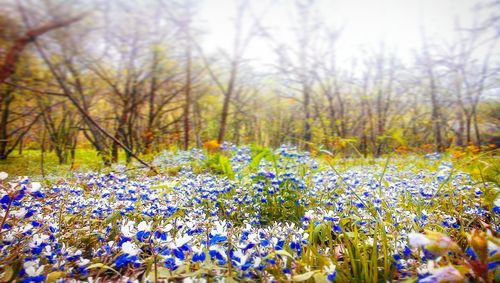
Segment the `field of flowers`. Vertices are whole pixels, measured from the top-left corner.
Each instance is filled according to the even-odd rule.
[[[392,281],[421,282],[500,282],[500,209],[498,184],[479,181],[457,168],[447,159],[437,154],[376,160],[369,164],[345,166],[325,152],[320,159],[290,146],[283,146],[275,150],[225,144],[216,153],[195,149],[190,151],[164,152],[155,158],[154,163],[162,172],[158,174],[117,166],[107,173],[75,173],[73,177],[60,180],[55,178],[44,183],[0,173],[0,282],[65,282],[70,281],[115,282],[161,282],[172,281],[231,282],[235,281],[262,282],[384,282]]]

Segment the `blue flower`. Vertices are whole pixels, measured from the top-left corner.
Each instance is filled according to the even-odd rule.
[[[173,251],[172,251],[175,256],[176,257],[181,260],[184,260],[185,259],[185,255],[183,251],[179,248],[175,248],[177,249],[173,249]]]
[[[165,260],[165,267],[166,267],[171,270],[173,270],[177,269],[178,266],[177,266],[174,258],[170,257]]]
[[[494,261],[496,262],[492,262],[488,263],[488,269],[490,270],[494,270],[500,266],[500,261]]]
[[[496,206],[493,208],[493,212],[497,214],[500,214],[500,206]]]
[[[25,195],[24,191],[20,191],[20,193],[14,197],[15,202],[16,201],[20,201]]]
[[[477,256],[475,252],[471,247],[467,247],[465,251],[467,255],[468,255],[473,259],[477,259]]]
[[[155,234],[155,237],[164,241],[168,240],[167,239],[167,233],[165,232],[155,231],[154,236]]]
[[[411,254],[411,249],[407,246],[405,246],[403,250],[403,254],[405,257],[409,257]]]
[[[138,233],[137,231],[136,237],[139,241],[143,242],[150,237],[151,233],[148,231],[139,231]]]
[[[9,204],[11,200],[9,196],[10,195],[4,195],[0,200],[0,204],[3,204],[7,205]]]
[[[342,231],[341,227],[339,227],[341,226],[336,224],[334,225],[333,226],[333,231],[337,233],[341,233]]]
[[[41,245],[34,247],[31,249],[31,253],[35,255],[39,255],[43,250],[43,249],[45,246],[46,245],[42,243]]]
[[[301,242],[291,242],[290,244],[290,248],[294,250],[296,250],[298,255],[301,256],[302,251],[302,247],[300,243]]]
[[[206,256],[205,252],[201,252],[199,253],[195,253],[192,258],[193,261],[196,262],[201,262],[205,261],[206,257]]]
[[[250,249],[254,247],[255,245],[254,243],[250,243],[246,245],[243,249],[244,253],[245,252]]]
[[[279,240],[275,246],[275,249],[278,250],[282,250],[285,242],[284,240]]]
[[[130,263],[136,263],[134,262],[138,261],[138,257],[134,255],[135,256],[130,255],[125,253],[117,257],[115,261],[115,266],[118,268],[120,268],[129,264]]]
[[[331,272],[327,274],[327,278],[328,280],[333,282],[335,279],[337,274],[335,270],[334,272]]]
[[[216,236],[213,236],[210,240],[209,244],[212,245],[216,244],[217,243],[223,242],[227,240],[227,236],[218,235],[214,235]]]
[[[34,191],[36,192],[32,192],[31,195],[36,198],[43,198],[45,197],[44,193],[43,193],[40,191]]]
[[[21,283],[33,283],[44,282],[46,277],[44,274],[40,274],[42,275],[33,276],[24,278],[21,281]]]
[[[28,218],[32,216],[33,216],[33,215],[36,211],[29,209],[28,211],[24,216],[24,218]]]
[[[209,250],[209,254],[212,260],[213,259],[215,258],[219,260],[224,260],[224,256],[217,250]]]

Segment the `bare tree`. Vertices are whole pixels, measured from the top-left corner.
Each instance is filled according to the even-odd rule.
[[[439,97],[439,84],[436,72],[437,65],[436,60],[431,53],[431,48],[425,35],[422,35],[422,50],[418,59],[420,67],[427,84],[426,87],[426,92],[429,97],[431,104],[431,121],[433,130],[434,142],[438,151],[444,151],[445,145],[443,138],[443,127],[441,109],[441,105]]]
[[[38,37],[52,30],[68,26],[75,22],[80,20],[84,17],[81,15],[79,16],[73,17],[65,19],[60,19],[41,25],[38,27],[31,28],[27,31],[21,36],[16,39],[8,51],[3,63],[0,67],[0,84],[2,83],[15,72],[16,66],[22,53],[26,46],[34,41]]]
[[[456,133],[460,141],[465,132],[465,141],[467,145],[473,142],[472,129],[475,133],[475,139],[476,145],[481,145],[481,136],[479,128],[478,115],[478,106],[485,91],[488,91],[491,87],[491,79],[498,75],[498,71],[492,68],[490,63],[493,52],[497,44],[497,38],[484,40],[484,34],[482,29],[478,28],[473,28],[469,30],[463,28],[457,23],[458,42],[454,43],[449,49],[451,53],[443,62],[450,70],[452,77],[453,87],[451,91],[455,93],[456,101],[465,119],[465,123],[462,124],[461,117],[458,117],[461,126]]]

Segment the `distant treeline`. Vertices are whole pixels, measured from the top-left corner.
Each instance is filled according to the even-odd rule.
[[[448,44],[439,44],[422,33],[421,46],[411,62],[403,62],[382,44],[345,67],[335,49],[342,36],[341,29],[327,29],[310,11],[311,7],[296,0],[297,19],[296,41],[286,45],[275,43],[269,31],[262,25],[260,16],[249,12],[250,1],[240,1],[237,8],[231,52],[210,54],[203,48],[202,23],[197,21],[197,1],[147,1],[148,6],[130,1],[62,1],[13,1],[0,9],[0,19],[0,159],[5,159],[15,150],[30,145],[55,151],[61,163],[68,162],[78,146],[93,146],[107,163],[117,161],[119,149],[127,151],[127,159],[173,146],[184,148],[199,146],[208,141],[246,143],[274,146],[290,143],[305,147],[322,145],[325,149],[375,156],[398,149],[425,148],[440,151],[453,146],[498,144],[500,109],[500,82],[498,44],[499,16],[478,20],[474,27],[457,26],[456,40]],[[246,56],[247,46],[258,38],[275,45],[276,65],[256,71]],[[497,3],[490,10],[500,11]]]

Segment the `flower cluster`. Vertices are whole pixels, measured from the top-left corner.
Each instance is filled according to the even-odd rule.
[[[283,146],[273,152],[254,152],[251,148],[224,144],[220,151],[228,156],[235,178],[210,172],[194,173],[192,166],[206,163],[208,154],[198,150],[162,153],[154,160],[158,165],[183,167],[175,174],[159,174],[153,177],[145,173],[130,175],[125,171],[102,173],[81,173],[45,186],[25,178],[7,180],[8,176],[1,174],[0,209],[0,282],[18,279],[29,282],[102,278],[106,280],[140,281],[177,280],[192,278],[261,281],[299,281],[314,280],[318,282],[364,280],[377,276],[383,279],[420,278],[424,282],[436,282],[474,276],[483,278],[498,265],[498,239],[494,235],[499,232],[498,207],[486,207],[483,200],[485,188],[497,190],[492,184],[477,185],[467,173],[452,171],[452,165],[443,161],[436,171],[417,168],[410,162],[385,166],[380,165],[354,166],[341,171],[291,146]],[[475,258],[457,267],[444,264],[441,257],[453,255],[461,257],[469,252],[446,235],[459,236],[463,231],[470,231],[468,245]],[[472,229],[479,219],[488,224],[489,234]],[[379,263],[370,258],[384,258]],[[413,232],[428,229],[425,234]],[[431,232],[438,227],[441,232]]]

